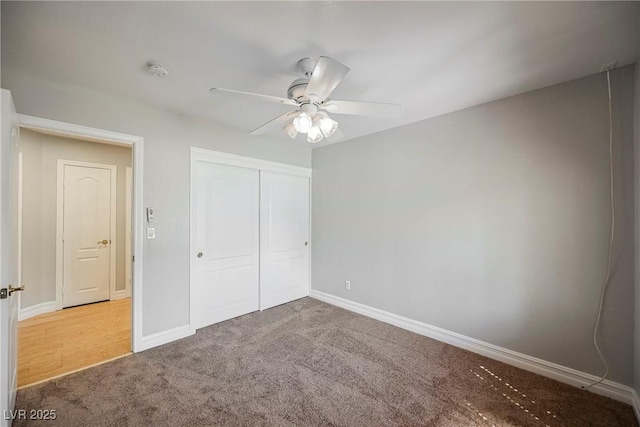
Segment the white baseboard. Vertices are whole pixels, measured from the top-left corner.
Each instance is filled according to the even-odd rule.
[[[142,351],[184,338],[192,335],[196,332],[188,325],[178,327],[154,334],[146,336],[142,336],[139,348],[134,349],[134,352]]]
[[[494,345],[431,325],[368,306],[316,290],[311,290],[310,297],[416,333],[481,355],[579,388],[600,379],[593,375]],[[592,386],[589,390],[595,393],[632,405],[636,408],[636,414],[640,413],[640,403],[633,397],[635,392],[632,388],[609,380],[606,380],[599,384]]]
[[[634,409],[635,414],[638,421],[640,424],[640,399],[636,391],[637,390],[633,390],[632,397],[633,401],[632,405]]]
[[[56,311],[57,307],[56,301],[49,301],[25,308],[19,310],[18,316],[18,320],[21,321],[38,315]]]

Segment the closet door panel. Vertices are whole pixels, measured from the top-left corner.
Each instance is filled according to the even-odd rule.
[[[196,304],[195,309],[196,327],[199,328],[257,310],[259,306],[259,174],[257,170],[197,161],[196,165],[195,224],[195,279]]]
[[[288,302],[309,295],[309,178],[263,171],[260,175],[260,308],[264,309]]]

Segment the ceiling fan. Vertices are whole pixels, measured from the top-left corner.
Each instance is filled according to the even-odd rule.
[[[298,62],[298,68],[306,77],[294,80],[290,85],[287,91],[287,98],[271,96],[219,88],[211,88],[210,93],[244,97],[287,105],[298,108],[281,115],[252,131],[249,135],[260,135],[281,127],[293,140],[300,133],[307,134],[307,142],[316,143],[327,137],[334,136],[341,136],[338,126],[338,122],[330,118],[328,113],[337,114],[382,117],[397,117],[401,112],[402,108],[399,104],[336,100],[330,98],[331,93],[351,69],[333,58],[322,56],[318,58],[304,58]]]

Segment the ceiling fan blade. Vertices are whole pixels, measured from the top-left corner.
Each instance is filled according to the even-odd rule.
[[[278,103],[286,105],[296,106],[300,105],[296,101],[289,99],[266,95],[252,93],[220,88],[211,88],[209,93],[239,97],[250,98],[255,100],[259,100]]]
[[[250,132],[250,135],[260,135],[268,132],[276,128],[280,128],[289,120],[293,119],[300,112],[297,110],[295,111],[291,111],[283,114],[277,117],[263,125]]]
[[[348,67],[334,59],[322,56],[319,59],[313,71],[304,95],[313,101],[320,102],[326,99],[342,80],[350,70]]]
[[[379,117],[384,118],[394,118],[399,117],[402,112],[402,105],[389,103],[375,103],[355,101],[331,100],[326,103],[319,106],[320,108],[334,114],[341,114]]]

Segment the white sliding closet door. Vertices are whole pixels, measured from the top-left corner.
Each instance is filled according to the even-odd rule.
[[[265,309],[309,295],[309,178],[285,174],[261,171],[260,176],[260,309]]]
[[[194,286],[195,298],[194,313],[195,327],[199,328],[251,312],[259,309],[259,176],[258,170],[198,161],[195,165],[195,218],[194,239],[195,245]]]

